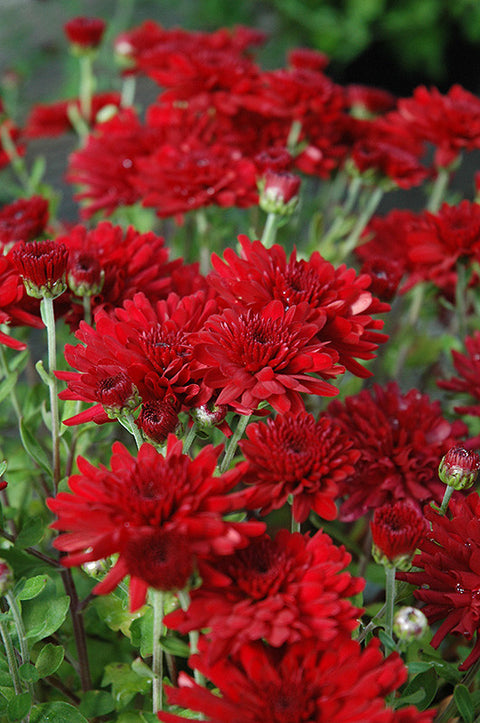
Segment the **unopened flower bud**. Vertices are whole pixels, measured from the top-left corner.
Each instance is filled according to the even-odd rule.
[[[192,415],[201,431],[208,431],[210,428],[219,424],[225,419],[228,409],[227,405],[216,405],[213,403],[208,403],[192,409]]]
[[[259,202],[260,207],[267,213],[273,213],[285,216],[291,215],[294,211],[298,203],[298,197],[301,181],[300,177],[295,174],[284,171],[267,171],[259,184],[260,195]]]
[[[112,419],[116,419],[124,413],[128,414],[134,411],[138,406],[140,402],[140,398],[136,387],[123,371],[115,375],[107,377],[98,381],[97,386],[97,396],[98,400],[103,406],[108,416]]]
[[[75,295],[82,297],[89,297],[94,296],[100,293],[103,287],[105,276],[105,272],[101,268],[97,259],[89,254],[82,252],[78,252],[70,258],[67,276],[68,286]]]
[[[415,507],[407,502],[399,501],[394,504],[386,504],[375,510],[371,528],[373,541],[372,554],[376,562],[388,567],[395,567],[401,570],[406,570],[410,567],[412,558],[419,543],[425,535],[426,529],[425,519]]]
[[[15,245],[11,252],[13,262],[23,280],[27,294],[35,298],[55,298],[61,295],[66,289],[65,275],[68,258],[68,251],[65,245],[51,240],[25,243],[21,242]]]
[[[0,596],[4,595],[13,587],[14,581],[13,572],[9,565],[5,561],[0,559]]]
[[[399,640],[408,642],[421,639],[425,634],[428,629],[428,622],[426,617],[423,612],[416,608],[409,606],[402,607],[395,615],[393,622],[393,631]]]
[[[85,17],[81,16],[70,19],[64,26],[64,31],[73,48],[75,53],[80,54],[86,50],[90,50],[98,47],[102,40],[106,24],[101,18],[93,17]]]
[[[169,434],[174,433],[179,424],[179,420],[178,416],[179,406],[176,400],[171,399],[148,401],[144,403],[136,423],[147,438],[158,444],[163,444]]]
[[[450,449],[442,459],[439,466],[438,473],[440,478],[443,483],[457,490],[467,489],[473,486],[476,480],[480,466],[480,456],[476,453],[460,447],[456,447]]]

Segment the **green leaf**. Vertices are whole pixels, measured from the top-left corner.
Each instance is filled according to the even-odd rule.
[[[172,636],[162,636],[159,641],[162,649],[166,652],[172,655],[180,657],[188,658],[190,654],[190,649],[188,644],[184,641],[176,637]]]
[[[1,692],[0,695],[0,713],[5,713],[7,710],[8,704],[8,700]]]
[[[154,679],[154,674],[151,668],[140,658],[136,658],[131,665],[132,670],[138,675],[145,678]]]
[[[49,578],[47,575],[38,575],[26,580],[20,590],[16,595],[17,600],[29,600],[38,596],[45,587]]]
[[[392,637],[384,630],[379,630],[378,635],[385,649],[386,654],[387,654],[396,650],[396,645]]]
[[[26,717],[30,710],[32,702],[30,693],[26,692],[14,696],[9,702],[7,706],[7,716],[9,721],[16,721]]]
[[[33,664],[26,662],[19,666],[18,672],[21,680],[28,683],[36,683],[39,679],[39,675],[37,670]]]
[[[142,617],[140,617],[132,622],[130,628],[130,632],[132,645],[139,648],[141,657],[145,658],[152,655],[153,649],[153,609],[148,607]]]
[[[38,672],[39,677],[43,678],[53,674],[60,666],[64,658],[64,648],[61,646],[57,646],[51,643],[47,643],[41,650],[36,661],[35,666]]]
[[[8,396],[15,386],[18,380],[18,372],[11,372],[0,384],[0,402],[4,400]]]
[[[423,698],[416,703],[417,707],[422,711],[428,707],[434,698],[436,693],[438,684],[436,671],[432,667],[430,670],[420,673],[411,680],[402,693],[402,697],[398,704],[403,705],[403,700],[407,698],[418,691],[423,690]]]
[[[473,702],[470,692],[466,686],[461,683],[454,688],[454,700],[458,710],[462,718],[465,723],[473,723],[475,714]]]
[[[33,644],[55,632],[61,626],[65,619],[69,608],[70,600],[68,596],[59,594],[53,581],[49,580],[43,591],[33,600],[28,600],[23,603],[22,608],[22,613],[27,636]]]
[[[117,710],[121,710],[139,693],[145,694],[149,692],[151,687],[151,681],[145,677],[141,677],[131,669],[127,663],[113,663],[106,666],[102,686],[111,684],[112,688],[112,695],[115,701],[115,706]]]
[[[31,712],[30,717],[30,723],[88,723],[87,719],[73,706],[64,702],[57,701],[49,703],[44,703],[34,707]]]
[[[115,707],[115,703],[109,692],[97,690],[89,690],[83,697],[79,707],[80,712],[87,718],[92,718],[105,715],[113,711]]]
[[[29,429],[24,419],[22,419],[20,423],[20,434],[22,443],[27,453],[48,475],[51,475],[51,466],[49,460],[45,451],[38,441]]]
[[[120,630],[125,636],[130,637],[130,626],[135,619],[141,617],[145,611],[144,607],[132,614],[128,609],[124,602],[114,595],[102,596],[95,599],[92,604],[95,608],[99,616],[107,626],[116,632]]]
[[[22,528],[15,541],[15,545],[23,549],[30,547],[40,542],[44,535],[46,525],[40,516],[27,518]]]
[[[4,460],[0,463],[0,477],[2,477],[6,471],[7,469],[7,462],[8,461]]]

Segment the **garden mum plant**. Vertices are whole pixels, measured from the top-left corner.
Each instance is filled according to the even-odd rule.
[[[363,86],[340,86],[328,77],[328,57],[310,48],[291,49],[284,68],[266,71],[254,59],[264,34],[244,27],[205,33],[165,28],[152,20],[122,33],[113,44],[119,83],[97,93],[96,58],[107,25],[102,19],[81,17],[65,24],[66,39],[79,64],[78,97],[35,106],[21,122],[8,105],[2,106],[0,160],[5,200],[0,210],[0,339],[2,440],[0,546],[0,707],[2,720],[58,723],[208,720],[217,723],[425,723],[458,720],[472,723],[480,713],[480,498],[474,487],[479,467],[480,339],[479,312],[480,210],[476,176],[465,199],[450,189],[464,156],[480,148],[480,99],[457,85],[445,93],[419,86],[408,99]],[[43,180],[44,161],[35,157],[35,139],[76,133],[77,147],[65,161],[65,182],[75,188],[76,219],[58,216],[59,192]],[[143,108],[134,95],[140,74],[156,85],[157,99]],[[408,208],[411,188],[422,209]],[[389,212],[380,204],[390,194]]]

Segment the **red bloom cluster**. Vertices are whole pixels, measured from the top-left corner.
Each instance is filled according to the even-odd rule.
[[[204,329],[195,334],[195,357],[199,363],[198,375],[214,390],[221,390],[216,400],[218,404],[230,404],[238,413],[249,414],[256,410],[261,402],[266,401],[276,410],[283,413],[287,411],[298,412],[304,408],[302,393],[332,396],[338,393],[336,389],[318,376],[329,378],[343,372],[342,367],[337,366],[316,337],[317,325],[308,322],[309,308],[307,304],[299,304],[286,310],[280,301],[274,299],[261,312],[240,307],[228,309],[207,319]]]
[[[442,416],[440,404],[414,389],[403,395],[396,383],[392,382],[384,386],[375,385],[372,391],[364,390],[354,396],[347,397],[343,403],[336,401],[330,403],[326,414],[340,424],[353,440],[354,447],[361,451],[361,455],[355,466],[355,472],[340,483],[340,493],[346,497],[340,512],[341,518],[348,521],[358,518],[369,510],[400,500],[409,499],[418,506],[432,500],[440,503],[445,488],[438,478],[437,472],[439,461],[448,449],[458,443],[460,437],[468,432],[465,424],[459,421],[451,423]]]
[[[449,633],[465,636],[468,640],[472,640],[476,633],[476,641],[472,652],[460,666],[460,670],[466,670],[480,658],[480,586],[479,582],[480,536],[480,496],[474,492],[466,498],[458,497],[450,502],[451,517],[440,515],[430,507],[426,507],[425,516],[431,524],[431,531],[425,540],[419,544],[420,554],[415,557],[413,563],[420,571],[399,573],[398,578],[418,586],[414,593],[415,597],[425,603],[423,611],[431,624],[443,620],[431,641],[431,645],[436,648]]]
[[[83,312],[78,297],[91,296],[92,310],[104,309],[109,310],[121,306],[124,301],[131,298],[140,290],[153,302],[162,298],[166,298],[173,289],[172,273],[182,267],[182,260],[169,261],[169,251],[165,246],[164,239],[151,232],[141,234],[131,226],[125,231],[120,227],[105,221],[90,230],[83,225],[78,225],[56,238],[56,242],[64,244],[69,252],[67,275],[72,298],[72,308],[67,316],[67,320],[72,326],[77,326]]]
[[[27,199],[19,199],[9,204],[3,206],[0,210],[0,245],[3,251],[8,251],[9,245],[22,240],[28,242],[36,239],[41,236],[45,230],[49,216],[48,201],[40,196],[34,196]]]
[[[456,160],[463,149],[472,150],[480,147],[480,99],[458,85],[453,85],[446,94],[442,94],[435,88],[428,89],[422,86],[416,88],[412,98],[405,98],[398,101],[398,110],[399,122],[405,124],[412,135],[421,141],[431,143],[436,147],[434,163],[437,168],[448,167]]]
[[[466,355],[453,349],[452,354],[453,362],[458,375],[448,380],[443,380],[437,381],[438,386],[444,389],[467,394],[477,400],[478,404],[458,405],[454,407],[455,411],[459,414],[468,414],[476,416],[480,416],[480,331],[475,331],[472,336],[465,339]]]
[[[214,300],[206,301],[204,293],[198,293],[181,299],[172,292],[166,301],[159,301],[154,305],[141,293],[137,293],[131,301],[127,300],[121,308],[116,308],[111,316],[101,310],[97,312],[95,329],[82,322],[75,336],[83,343],[76,346],[65,345],[65,358],[78,372],[57,372],[57,377],[68,382],[68,387],[58,395],[62,399],[77,399],[96,402],[95,406],[64,422],[70,424],[94,420],[98,423],[109,421],[100,393],[107,381],[121,373],[125,374],[138,392],[142,403],[172,399],[181,407],[189,408],[208,401],[212,393],[199,378],[198,365],[194,358],[192,336],[216,308]],[[121,390],[117,406],[120,410],[124,407],[125,398]]]
[[[355,359],[372,359],[378,344],[386,341],[387,337],[378,331],[384,326],[382,321],[371,316],[390,310],[388,305],[377,300],[369,291],[370,277],[364,275],[358,276],[354,270],[341,265],[337,270],[316,251],[308,261],[297,259],[295,252],[287,259],[284,249],[277,244],[268,250],[258,241],[250,241],[246,236],[240,236],[241,257],[231,249],[227,249],[224,254],[225,262],[213,254],[212,261],[215,271],[208,280],[227,304],[234,304],[237,300],[250,309],[260,311],[273,299],[281,302],[286,309],[302,304],[307,305],[306,321],[317,326],[316,337],[323,346],[323,351],[358,376],[368,376],[369,372]]]
[[[324,519],[333,519],[338,515],[334,500],[338,495],[338,483],[354,472],[354,465],[360,455],[350,438],[333,419],[323,417],[316,421],[312,415],[304,411],[297,414],[286,413],[267,420],[267,424],[261,423],[249,424],[247,428],[247,439],[239,443],[249,465],[243,482],[251,486],[247,503],[249,507],[260,508],[261,515],[284,506],[289,495],[293,496],[293,517],[300,522],[306,521],[311,509]]]
[[[143,444],[135,458],[119,443],[113,444],[111,470],[102,465],[98,469],[82,458],[77,459],[79,474],[70,477],[69,484],[73,494],[61,493],[46,502],[58,518],[51,527],[64,532],[53,542],[56,548],[69,554],[61,560],[68,567],[118,554],[118,559],[106,577],[94,589],[96,594],[110,593],[125,576],[130,575],[130,607],[135,610],[144,604],[148,585],[163,590],[180,589],[185,586],[198,561],[214,555],[230,555],[234,550],[247,544],[249,538],[264,532],[263,522],[224,523],[222,516],[239,508],[243,501],[241,495],[229,495],[243,473],[240,466],[219,477],[213,475],[221,448],[206,447],[192,460],[182,453],[182,443],[170,435],[165,458],[150,444]]]
[[[178,610],[166,616],[164,624],[182,633],[208,628],[207,636],[210,642],[208,649],[209,662],[214,663],[223,658],[236,654],[244,643],[261,639],[275,648],[305,639],[314,639],[318,650],[326,650],[334,640],[347,639],[358,624],[357,619],[361,611],[346,599],[363,590],[364,580],[352,578],[345,570],[351,559],[345,549],[335,546],[327,535],[321,532],[310,538],[281,529],[273,540],[266,535],[251,541],[249,546],[217,560],[214,569],[201,566],[202,586],[191,593],[191,602],[186,612]]]
[[[364,651],[356,641],[345,641],[322,653],[308,639],[282,649],[268,648],[259,643],[246,644],[234,659],[224,659],[212,665],[206,663],[206,655],[196,655],[191,658],[192,665],[211,680],[221,693],[221,697],[198,685],[183,673],[179,677],[179,688],[167,687],[166,692],[169,703],[202,712],[213,723],[298,723],[302,721],[344,723],[364,721],[370,723],[432,723],[434,714],[432,710],[420,712],[411,706],[395,711],[385,705],[385,697],[405,682],[408,673],[396,652],[384,661],[379,648],[379,640],[373,640]],[[157,717],[165,723],[180,723],[185,719],[172,713],[160,712]]]

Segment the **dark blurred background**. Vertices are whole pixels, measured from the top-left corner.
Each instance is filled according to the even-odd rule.
[[[67,45],[62,32],[64,21],[76,15],[97,15],[108,21],[109,28],[105,43],[102,70],[107,76],[114,73],[108,53],[109,43],[117,33],[150,17],[168,27],[179,25],[188,29],[212,30],[222,26],[245,24],[261,28],[269,34],[270,39],[258,58],[265,67],[278,67],[284,63],[286,49],[301,45],[320,49],[331,57],[329,73],[337,82],[358,82],[383,87],[399,95],[409,95],[417,84],[435,85],[444,92],[455,82],[476,93],[480,87],[480,2],[475,0],[323,0],[177,0],[173,3],[158,0],[0,0],[0,79],[4,93],[11,101],[16,93],[17,109],[21,115],[31,103],[66,97],[75,93],[75,64],[66,51]]]
[[[241,24],[262,29],[270,38],[256,57],[263,68],[283,67],[289,49],[300,46],[312,47],[325,52],[331,60],[326,72],[338,83],[360,83],[387,89],[399,96],[409,96],[418,84],[435,85],[444,93],[456,82],[474,93],[480,93],[480,0],[323,0],[178,0],[167,2],[160,0],[0,0],[0,93],[9,112],[20,126],[32,105],[76,96],[78,88],[78,62],[68,51],[62,27],[68,19],[80,15],[100,16],[107,21],[107,31],[96,66],[99,83],[97,91],[119,89],[120,79],[112,55],[112,42],[117,34],[150,18],[167,27],[179,26],[191,30],[211,30]],[[40,139],[29,143],[28,160],[40,155],[46,159],[48,181],[57,188],[63,187],[59,211],[64,218],[76,216],[71,189],[63,183],[66,158],[77,142],[72,133],[53,139]],[[471,193],[473,173],[479,168],[478,155],[470,154],[456,183]],[[155,99],[159,89],[148,78],[140,81],[136,97],[143,106]],[[398,198],[390,193],[389,203],[415,206],[416,195]]]

